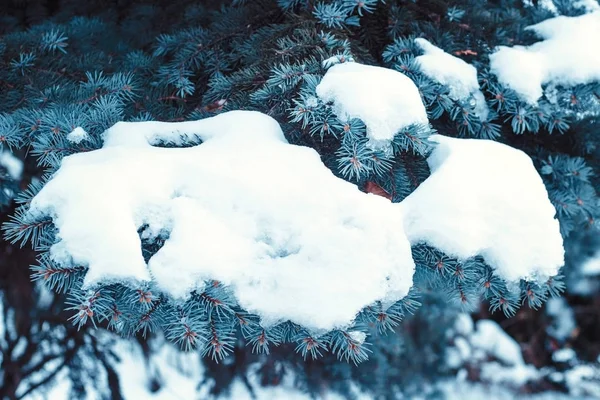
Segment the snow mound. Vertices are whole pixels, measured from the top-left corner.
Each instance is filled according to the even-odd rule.
[[[428,160],[432,174],[399,205],[403,208],[405,230],[412,243],[425,242],[459,259],[480,255],[495,269],[498,275],[509,281],[515,281],[521,278],[542,281],[555,274],[564,263],[563,243],[558,220],[554,218],[556,212],[548,197],[546,189],[530,158],[520,150],[490,140],[458,139],[435,135],[428,139],[438,143]]]
[[[359,117],[365,124],[368,136],[372,145],[383,146],[393,139],[396,133],[413,124],[428,124],[427,112],[422,102],[418,88],[410,78],[397,71],[375,66],[370,66],[352,62],[347,62],[334,65],[329,69],[316,89],[317,96],[325,102],[332,102],[335,113],[341,121]]]
[[[51,216],[58,229],[59,242],[52,246],[50,256],[59,264],[88,266],[85,285],[119,281],[133,285],[153,279],[159,288],[175,298],[185,298],[192,289],[202,289],[204,280],[214,279],[230,285],[240,305],[262,317],[263,325],[289,320],[315,330],[328,330],[349,325],[361,309],[378,300],[392,302],[403,298],[411,287],[414,268],[410,246],[402,227],[402,217],[396,206],[381,197],[360,192],[355,186],[334,176],[313,149],[288,144],[276,120],[258,112],[234,111],[199,121],[176,123],[150,122],[118,123],[105,132],[103,149],[64,157],[60,169],[31,202],[30,214]],[[166,238],[165,244],[146,264],[141,251],[140,228],[143,239]],[[195,147],[167,148],[152,145],[166,142],[178,145],[198,137],[203,143]]]
[[[88,139],[89,137],[88,133],[82,128],[81,127],[77,127],[67,135],[67,140],[70,142],[77,144],[81,143],[83,141]]]
[[[543,40],[530,46],[517,46],[511,47],[499,46],[495,53],[490,55],[490,69],[498,78],[499,82],[516,91],[524,101],[535,105],[544,92],[542,86],[547,84],[569,86],[588,83],[600,80],[600,52],[592,50],[590,46],[594,43],[600,43],[600,10],[590,13],[575,17],[558,16],[526,28],[533,31]]]
[[[459,58],[445,52],[441,49],[432,44],[427,40],[423,38],[418,38],[414,41],[424,53],[415,59],[421,72],[431,79],[449,88],[450,91],[449,96],[455,100],[466,101],[471,100],[475,102],[475,109],[476,113],[481,120],[486,120],[489,112],[484,96],[480,89],[477,77],[477,69]]]

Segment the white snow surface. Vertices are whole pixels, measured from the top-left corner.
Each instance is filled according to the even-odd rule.
[[[600,10],[576,17],[558,16],[526,28],[537,34],[543,40],[530,46],[515,46],[511,47],[499,46],[494,53],[490,55],[490,70],[496,75],[501,83],[516,91],[524,101],[535,105],[543,93],[543,86],[547,84],[569,86],[588,83],[600,80],[600,52],[592,50],[594,45],[600,43]]]
[[[361,331],[350,331],[348,333],[352,340],[353,340],[361,344],[364,343],[367,336],[366,333],[365,333]]]
[[[570,348],[563,348],[556,351],[552,354],[552,357],[553,361],[558,362],[568,362],[574,360],[577,358],[576,354],[574,350]]]
[[[73,143],[78,144],[84,140],[86,140],[89,138],[89,134],[82,128],[81,127],[77,127],[67,135],[67,140]]]
[[[442,398],[446,400],[516,400],[592,400],[595,398],[588,396],[574,397],[564,393],[551,391],[538,393],[525,393],[517,391],[505,384],[484,384],[465,381],[451,380],[447,380],[436,385],[443,394]],[[428,400],[426,396],[410,400]]]
[[[600,275],[600,250],[595,255],[590,258],[583,263],[580,269],[581,273],[585,276],[591,277]]]
[[[414,41],[424,53],[415,59],[421,72],[433,80],[449,88],[449,92],[450,97],[456,100],[467,101],[471,99],[475,102],[475,110],[478,117],[482,120],[486,120],[489,112],[484,96],[480,89],[477,77],[477,69],[463,60],[448,53],[423,38],[418,38]]]
[[[556,6],[552,0],[538,0],[537,2],[537,6],[542,9],[544,9],[550,12],[555,15],[559,14],[558,13],[558,8],[557,10]],[[528,7],[534,7],[534,4],[532,0],[523,0],[523,4]]]
[[[501,384],[517,389],[528,381],[540,379],[540,372],[530,365],[525,364],[519,344],[502,329],[494,320],[479,320],[471,331],[465,333],[463,327],[465,323],[457,319],[454,329],[448,333],[458,335],[453,338],[453,345],[446,350],[446,364],[451,368],[460,368],[457,374],[457,380],[464,380],[468,374],[464,366],[469,365],[476,365],[480,372],[480,377],[484,383]],[[464,319],[471,319],[468,315]]]
[[[374,66],[365,65],[354,62],[347,62],[334,65],[329,69],[316,89],[317,96],[326,103],[333,102],[334,112],[341,121],[359,117],[365,124],[371,145],[382,147],[389,143],[399,131],[413,124],[428,124],[427,112],[422,102],[418,88],[410,78],[395,70]]]
[[[546,303],[546,312],[551,318],[551,324],[548,326],[547,331],[550,335],[562,343],[568,340],[573,334],[577,327],[574,311],[564,298],[551,298]]]
[[[61,168],[32,201],[30,213],[53,216],[61,240],[51,248],[51,257],[60,264],[77,264],[89,267],[85,280],[87,287],[101,282],[124,281],[133,285],[153,278],[159,288],[176,298],[185,298],[193,288],[202,288],[204,280],[215,279],[231,286],[241,306],[261,316],[263,324],[267,325],[288,319],[314,330],[327,330],[348,325],[362,308],[378,300],[390,303],[403,298],[411,287],[414,264],[397,207],[382,197],[363,193],[356,186],[336,177],[323,164],[314,149],[288,144],[276,120],[258,112],[234,111],[199,121],[178,123],[146,122],[116,124],[105,133],[103,148],[92,152],[76,154],[63,159]],[[137,229],[146,225],[144,236],[152,238],[168,230],[170,234],[163,247],[145,264]],[[193,136],[202,138],[202,145],[185,148],[160,148],[151,146],[161,140],[179,144]]]
[[[596,11],[600,11],[600,3],[596,0],[578,0],[574,1],[573,6],[576,8],[584,9],[585,12],[590,13]]]
[[[4,167],[9,176],[14,180],[18,180],[21,178],[24,166],[22,161],[13,155],[11,151],[5,149],[0,151],[0,165]]]
[[[484,350],[487,355],[490,355],[508,365],[524,365],[524,361],[522,355],[520,345],[501,328],[495,321],[483,319],[476,322],[476,328],[470,338],[471,343],[476,349]]]
[[[562,237],[544,186],[529,157],[516,149],[492,141],[432,136],[437,145],[428,160],[432,175],[401,204],[393,204],[384,198],[359,191],[356,186],[334,176],[313,149],[288,144],[276,120],[258,112],[234,111],[203,120],[178,123],[150,122],[118,123],[105,132],[103,149],[65,157],[59,170],[32,201],[29,212],[35,217],[51,216],[58,230],[59,242],[53,245],[49,253],[57,264],[88,266],[85,286],[117,281],[134,286],[153,279],[159,289],[177,299],[185,299],[193,289],[201,290],[206,280],[217,280],[231,287],[241,307],[260,316],[264,326],[290,320],[316,332],[348,327],[361,309],[379,300],[389,305],[405,296],[411,287],[414,268],[410,245],[425,242],[461,260],[481,254],[500,276],[512,282],[521,278],[545,280],[563,265]],[[139,232],[144,239],[167,238],[164,245],[145,265]],[[180,145],[200,138],[203,143],[194,147],[170,148],[152,146],[164,142]],[[381,109],[381,120],[387,120],[388,109]]]
[[[288,368],[276,386],[262,386],[259,371],[261,364],[250,364],[246,370],[244,380],[237,376],[231,383],[228,390],[216,395],[209,393],[215,384],[214,379],[206,372],[200,352],[182,352],[160,338],[149,341],[151,351],[146,355],[139,344],[134,341],[118,338],[111,349],[119,358],[111,363],[119,379],[120,390],[124,400],[307,400],[316,399],[298,387],[298,379],[293,373],[293,368]],[[51,387],[44,387],[23,398],[25,400],[73,400],[70,392],[72,383],[68,374],[64,373],[57,376]],[[101,377],[94,375],[100,390],[90,385],[87,397],[76,400],[97,400],[110,398],[108,390],[103,390]],[[320,400],[344,400],[343,396],[325,388],[318,398]],[[361,392],[357,385],[352,384],[350,388],[355,400],[374,400],[372,396]],[[152,380],[158,383],[158,387],[152,390]],[[100,373],[104,367],[96,367]]]
[[[554,218],[556,212],[548,197],[546,189],[530,158],[523,152],[503,144],[488,140],[456,139],[434,134],[429,140],[438,143],[428,160],[432,174],[399,205],[403,208],[405,230],[411,243],[425,242],[459,259],[480,255],[495,269],[498,275],[509,281],[525,278],[541,282],[556,274],[564,262],[563,243],[558,220]]]

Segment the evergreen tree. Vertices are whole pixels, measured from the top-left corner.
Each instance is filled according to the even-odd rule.
[[[0,38],[0,139],[4,147],[28,157],[28,186],[15,197],[19,207],[4,227],[6,238],[13,243],[28,243],[40,252],[31,274],[53,291],[66,294],[72,322],[80,328],[89,323],[114,329],[125,336],[161,331],[185,350],[195,348],[216,361],[231,355],[265,365],[261,372],[266,381],[280,373],[283,359],[303,378],[308,392],[316,394],[322,382],[345,394],[351,393],[345,378],[351,377],[361,386],[384,398],[390,396],[386,376],[396,376],[399,361],[418,348],[411,323],[425,328],[445,314],[449,319],[460,309],[472,310],[483,296],[492,308],[512,317],[521,305],[537,308],[564,289],[560,275],[541,285],[521,280],[517,289],[501,279],[480,256],[463,262],[424,244],[412,248],[416,267],[413,287],[407,297],[388,308],[379,302],[363,310],[350,330],[335,330],[319,337],[291,321],[266,330],[255,317],[241,308],[228,288],[215,281],[182,303],[168,297],[152,284],[133,289],[119,283],[105,284],[92,290],[82,288],[86,265],[58,266],[48,254],[57,234],[51,218],[37,219],[27,213],[30,201],[59,168],[63,157],[102,148],[102,133],[119,121],[183,121],[203,119],[231,110],[258,110],[278,120],[289,143],[313,147],[336,176],[356,184],[360,189],[400,203],[429,176],[426,158],[431,150],[426,140],[432,129],[446,136],[495,140],[526,151],[541,174],[557,213],[567,252],[567,274],[581,239],[597,235],[600,204],[597,195],[600,148],[596,134],[600,109],[600,82],[545,88],[547,93],[534,104],[523,100],[516,91],[502,84],[489,65],[496,46],[529,45],[537,41],[526,27],[554,16],[552,10],[517,0],[457,0],[449,2],[430,0],[230,1],[218,6],[210,2],[160,2],[118,5],[98,0],[90,2],[42,2],[3,18],[13,27]],[[350,60],[389,68],[406,74],[418,87],[432,127],[412,126],[394,135],[391,152],[369,146],[365,123],[359,119],[340,120],[332,107],[316,96],[316,88],[331,64]],[[417,58],[428,50],[414,40],[419,37],[475,66],[487,112],[483,113],[475,95],[457,96],[450,86],[425,73]],[[561,15],[580,15],[589,10],[566,1],[554,1]],[[142,241],[146,262],[160,249],[165,239]],[[443,331],[431,329],[426,345],[444,347]],[[436,349],[415,375],[434,368],[442,349]],[[3,196],[18,191],[13,178],[2,178]],[[66,136],[79,126],[89,135],[77,143]],[[374,379],[360,377],[375,364],[384,372]],[[336,358],[362,365],[358,369],[331,360]],[[424,303],[427,310],[401,323]],[[210,365],[216,376],[223,376],[223,366]],[[294,350],[308,361],[301,363],[289,353]],[[356,331],[367,334],[367,341],[356,340]],[[410,391],[408,378],[397,384]],[[260,355],[245,354],[244,345]],[[244,362],[232,376],[244,372]]]

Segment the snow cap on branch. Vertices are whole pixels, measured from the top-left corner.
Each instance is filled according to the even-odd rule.
[[[394,137],[396,133],[413,124],[428,124],[427,112],[422,102],[418,88],[410,78],[395,70],[374,66],[365,65],[354,62],[346,62],[333,65],[327,72],[316,89],[318,97],[326,103],[332,102],[335,114],[342,121],[357,118],[361,119],[366,126],[368,137],[373,145],[380,146],[388,144]]]
[[[401,204],[406,232],[412,243],[425,242],[443,251],[447,254],[463,260],[480,254],[495,269],[497,274],[509,282],[521,279],[536,280],[541,283],[549,277],[557,274],[558,270],[564,263],[563,243],[558,220],[554,218],[556,211],[549,199],[546,189],[530,158],[524,152],[494,141],[470,139],[457,139],[434,134],[429,140],[438,142],[428,161],[432,174],[412,193]]]
[[[78,144],[85,140],[89,140],[89,135],[84,129],[80,127],[77,127],[67,135],[67,139],[68,141],[73,143]]]
[[[192,289],[202,289],[205,280],[214,279],[230,286],[241,307],[262,317],[263,325],[288,320],[316,330],[328,330],[349,325],[360,310],[378,300],[390,303],[402,299],[411,287],[414,268],[410,246],[402,228],[402,218],[395,205],[378,196],[362,193],[353,185],[334,176],[323,164],[314,149],[288,144],[276,120],[258,112],[234,111],[199,121],[178,123],[148,122],[118,123],[105,133],[105,143],[103,149],[64,158],[60,169],[32,201],[30,213],[53,216],[60,241],[52,246],[51,255],[56,263],[88,266],[86,285],[118,281],[135,283],[153,279],[160,290],[175,298],[185,298]],[[138,229],[145,240],[166,239],[163,247],[145,263]],[[178,145],[196,137],[204,142],[199,146],[183,148],[159,148],[151,145],[166,142]]]
[[[543,85],[550,84],[557,86],[571,86],[600,81],[600,52],[593,50],[589,44],[600,43],[600,10],[577,17],[557,16],[527,28],[535,33],[543,40],[530,46],[517,46],[511,47],[499,46],[495,53],[490,55],[490,69],[498,78],[499,82],[514,90],[526,102],[535,104],[543,94]]]

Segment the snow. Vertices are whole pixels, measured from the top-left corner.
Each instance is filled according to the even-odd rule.
[[[565,300],[564,298],[551,298],[546,303],[546,313],[551,317],[552,321],[547,330],[548,334],[555,338],[560,342],[564,342],[570,338],[577,327],[575,316],[573,310]]]
[[[454,343],[454,344],[459,354],[461,360],[465,360],[469,358],[471,355],[471,347],[466,339],[462,337],[457,337]]]
[[[239,400],[271,400],[275,399],[296,400],[311,400],[316,398],[298,388],[296,383],[297,379],[292,372],[286,372],[278,385],[274,386],[262,386],[260,377],[258,373],[260,368],[260,364],[254,364],[249,367],[246,382],[238,378],[233,381],[229,395],[223,398]],[[324,388],[316,399],[323,400],[343,400],[347,398],[327,388]],[[360,391],[356,385],[351,385],[350,390],[350,398],[358,400],[374,400],[373,397]]]
[[[308,400],[313,398],[302,390],[302,379],[298,379],[285,362],[277,361],[284,371],[281,381],[275,386],[262,386],[260,372],[261,363],[251,364],[247,369],[243,380],[239,377],[234,378],[228,391],[216,396],[209,393],[216,382],[207,374],[198,352],[181,352],[158,335],[147,341],[150,351],[145,354],[140,345],[134,340],[118,338],[107,332],[100,332],[96,338],[102,342],[109,340],[115,342],[109,349],[119,357],[109,357],[111,366],[118,376],[121,393],[124,399],[154,399],[169,400],[173,399],[252,400],[286,399],[297,400]],[[467,382],[467,372],[463,367],[455,377],[442,376],[423,386],[423,393],[419,396],[413,393],[410,398],[416,400],[431,398],[436,389],[443,393],[443,398],[460,400],[481,399],[500,400],[525,399],[529,400],[586,399],[598,398],[600,388],[598,384],[599,370],[597,364],[580,364],[561,372],[551,369],[538,370],[514,360],[505,365],[489,361],[489,355],[496,354],[504,348],[511,349],[508,354],[519,354],[514,351],[518,346],[494,321],[479,321],[476,327],[485,326],[477,335],[486,335],[495,346],[488,345],[483,338],[475,342],[483,344],[483,349],[492,349],[490,354],[484,352],[479,359],[475,358],[478,350],[475,343],[471,343],[471,337],[462,338],[462,346],[470,346],[474,351],[465,350],[470,355],[463,360],[468,363],[484,362],[471,367],[481,368],[483,383]],[[69,393],[72,384],[66,367],[58,375],[50,387],[45,387],[26,396],[26,400],[48,399],[65,400],[70,398]],[[529,379],[539,382],[547,378],[566,385],[571,395],[549,391],[537,394],[525,394],[520,385]],[[98,370],[94,386],[87,384],[90,379],[84,379],[89,399],[105,398],[109,394],[102,389],[107,386],[105,374],[101,374],[103,367]],[[351,385],[350,396],[358,400],[369,400],[374,398],[367,392],[362,392],[357,385]],[[324,400],[340,400],[344,397],[325,387],[316,398]],[[82,357],[84,363],[99,362],[95,357]],[[94,371],[93,364],[85,367],[85,371]],[[151,379],[159,384],[151,390]],[[496,346],[504,341],[506,345]]]
[[[183,352],[167,343],[161,338],[154,338],[147,343],[152,349],[146,357],[141,347],[136,341],[119,338],[114,338],[112,334],[104,332],[99,334],[100,340],[109,340],[114,342],[110,347],[111,352],[119,356],[117,358],[107,357],[112,361],[110,365],[117,374],[121,396],[126,400],[149,399],[165,400],[176,399],[209,399],[205,387],[199,387],[205,377],[200,354],[192,352],[188,353]],[[72,385],[71,377],[65,367],[58,375],[50,387],[46,387],[27,396],[28,400],[46,399],[67,400],[71,398],[70,393]],[[108,390],[106,377],[93,375],[97,382],[93,386],[86,383],[87,399],[93,400],[110,397],[109,391],[103,389],[104,384]],[[82,362],[89,363],[101,363],[97,358],[81,357]],[[159,385],[158,390],[151,390],[151,378],[157,378]],[[92,365],[90,371],[104,372],[104,366]]]
[[[113,348],[120,356],[120,362],[116,364],[116,371],[120,378],[120,388],[124,399],[184,399],[207,398],[206,388],[198,388],[204,376],[204,370],[198,353],[186,353],[174,348],[167,343],[162,343],[151,352],[148,359],[145,358],[139,345],[133,341],[119,340]],[[150,390],[150,374],[159,379],[160,388],[156,391]]]
[[[484,365],[481,371],[481,376],[482,380],[495,383],[504,383],[516,388],[524,385],[529,381],[534,381],[539,378],[540,375],[538,370],[534,366],[530,365],[520,364],[512,365],[508,368],[500,363],[496,362],[491,362]]]
[[[589,277],[596,276],[600,275],[600,251],[583,263],[579,271],[585,276]]]
[[[67,135],[67,140],[73,143],[78,144],[83,141],[88,139],[89,137],[88,133],[82,128],[81,127],[77,127]]]
[[[592,364],[583,364],[577,365],[565,371],[564,375],[564,379],[570,394],[577,398],[588,396],[591,398],[596,399],[600,398],[600,368],[596,362]]]
[[[316,332],[349,327],[359,311],[377,300],[389,305],[405,296],[411,287],[414,268],[410,245],[425,242],[461,260],[480,254],[507,281],[547,279],[563,265],[562,236],[545,188],[528,155],[505,145],[486,140],[456,139],[436,135],[432,139],[437,145],[428,160],[432,175],[401,204],[393,204],[381,197],[359,191],[355,186],[331,174],[313,149],[288,144],[276,120],[258,112],[234,111],[203,120],[178,123],[148,122],[118,123],[104,133],[104,148],[63,158],[61,168],[32,201],[29,212],[35,218],[51,216],[58,230],[59,241],[50,248],[51,258],[59,264],[88,266],[84,287],[117,281],[134,287],[152,279],[160,290],[177,299],[186,299],[192,289],[202,290],[205,281],[215,279],[229,286],[241,307],[260,316],[264,327],[290,320]],[[145,264],[141,249],[139,229],[144,240],[165,239],[164,246]],[[161,142],[179,145],[200,139],[203,144],[182,148],[154,147]],[[383,108],[380,115],[376,126],[386,128],[390,110]]]
[[[553,361],[558,362],[568,362],[572,360],[576,359],[576,354],[574,350],[570,348],[564,348],[556,351],[552,354],[552,357]]]
[[[600,5],[597,0],[574,0],[571,4],[572,7],[576,9],[582,9],[583,11],[588,13],[600,10]],[[559,11],[553,1],[554,0],[537,0],[537,6],[542,9],[546,10],[555,15],[559,15]],[[523,0],[523,4],[528,7],[533,7],[534,5],[533,0]]]
[[[466,378],[469,374],[464,367],[476,368],[479,372],[481,380],[486,383],[501,384],[515,388],[518,388],[527,382],[537,380],[541,373],[532,366],[525,364],[521,351],[520,345],[511,337],[494,321],[484,319],[477,322],[474,330],[466,334],[461,333],[461,324],[457,324],[449,333],[458,335],[453,338],[453,345],[446,350],[446,365],[451,368],[458,369],[457,379]]]
[[[260,364],[251,364],[245,372],[245,382],[238,378],[233,380],[228,393],[224,393],[220,396],[211,395],[209,391],[213,383],[205,374],[200,355],[196,353],[184,353],[163,342],[156,343],[148,361],[144,360],[141,350],[137,344],[120,340],[117,344],[116,349],[123,357],[116,369],[120,379],[122,395],[126,399],[203,399],[268,400],[273,399],[310,400],[311,396],[303,392],[295,386],[296,379],[291,372],[286,372],[283,376],[281,382],[275,386],[262,386],[259,372]],[[156,374],[160,379],[161,387],[156,393],[149,390],[148,379],[148,369],[138,367],[149,363],[156,368]],[[343,397],[331,392],[327,392],[323,394],[322,400],[342,400]],[[356,400],[364,400],[371,399],[355,388],[354,392]]]
[[[9,150],[0,150],[0,166],[4,167],[11,179],[16,180],[20,180],[23,170],[24,166],[22,161],[14,156]]]
[[[402,216],[395,205],[381,197],[361,192],[353,185],[334,176],[323,164],[314,149],[288,144],[276,120],[258,112],[234,111],[199,121],[177,123],[143,122],[117,124],[105,132],[103,149],[64,157],[60,169],[31,202],[30,214],[37,216],[51,215],[58,230],[59,242],[52,246],[50,253],[56,263],[88,266],[85,287],[116,281],[135,286],[152,278],[160,289],[177,299],[185,299],[192,289],[202,289],[204,280],[215,279],[231,287],[241,307],[260,315],[265,326],[288,319],[316,331],[348,326],[362,308],[378,300],[390,303],[403,298],[411,287],[414,268],[410,246],[402,228]],[[137,228],[144,227],[143,237],[168,236],[164,245],[145,266]],[[197,136],[204,142],[196,147],[164,148],[151,146],[160,142],[179,143]]]
[[[16,344],[14,344],[11,355],[15,360],[20,358],[24,353],[26,349],[28,344],[27,342],[27,338],[23,336],[22,336],[20,337],[19,337]]]
[[[6,339],[9,336],[5,334],[6,329],[4,321],[4,301],[3,294],[4,293],[0,292],[0,349],[1,349],[5,348],[7,344]],[[3,351],[0,351],[0,363],[2,363],[3,357]]]
[[[543,40],[530,46],[517,46],[511,47],[499,46],[494,53],[490,55],[490,69],[498,78],[499,82],[516,91],[522,100],[535,105],[543,93],[543,85],[547,84],[569,86],[588,83],[600,80],[600,52],[591,50],[591,46],[600,40],[600,10],[576,17],[558,16],[526,28],[536,33]]]
[[[348,334],[351,338],[351,339],[360,344],[362,344],[364,343],[367,336],[366,333],[365,333],[361,331],[352,331],[348,332]]]
[[[472,319],[470,315],[463,313],[458,314],[456,321],[454,325],[454,330],[458,333],[465,336],[471,334],[474,329],[474,324]]]
[[[573,7],[577,8],[582,9],[586,12],[589,13],[596,11],[600,11],[600,2],[599,4],[597,0],[578,0],[572,3]]]
[[[548,197],[546,189],[530,158],[524,152],[490,140],[458,139],[434,135],[429,140],[438,143],[427,160],[432,174],[400,204],[404,215],[404,227],[411,243],[424,242],[462,260],[477,255],[483,256],[488,264],[495,268],[497,274],[510,282],[523,278],[543,282],[550,276],[555,275],[564,263],[564,253],[558,220],[554,218],[556,212]]]
[[[365,123],[368,137],[372,146],[377,147],[383,147],[392,140],[396,133],[413,124],[428,124],[427,112],[423,104],[417,87],[411,79],[397,71],[375,66],[370,66],[352,62],[347,62],[334,65],[329,69],[316,89],[317,96],[326,103],[332,102],[334,111],[338,118],[343,121],[354,118],[359,118]]]
[[[538,7],[540,8],[548,11],[555,15],[558,14],[558,10],[552,0],[538,0],[537,3]],[[524,5],[529,7],[533,7],[534,5],[533,0],[523,0]]]
[[[541,8],[545,9],[556,15],[557,13],[558,15],[558,10],[555,4],[554,4],[553,0],[539,0],[537,5]]]
[[[458,371],[455,380],[446,380],[436,384],[445,394],[445,398],[454,399],[477,399],[485,397],[492,399],[513,399],[516,394],[519,399],[595,399],[600,397],[600,369],[597,363],[585,363],[577,359],[575,352],[569,348],[558,349],[551,355],[555,362],[568,363],[567,368],[563,366],[558,369],[548,366],[538,369],[524,362],[520,345],[494,321],[482,319],[477,322],[473,331],[463,329],[466,320],[460,314],[454,326],[448,333],[453,345],[446,350],[446,366]],[[561,385],[565,385],[569,393],[563,395],[557,392],[548,391],[531,397],[523,395],[524,385],[532,381],[534,388],[539,382],[551,381]],[[467,369],[477,372],[479,383],[475,384],[466,380],[469,375]],[[481,387],[484,391],[477,395],[476,387]]]
[[[490,400],[568,400],[592,400],[592,397],[580,397],[574,398],[566,394],[552,391],[540,393],[529,393],[517,392],[504,384],[485,384],[469,382],[463,382],[451,380],[445,382],[441,382],[437,386],[440,390],[444,399],[449,400],[479,400],[483,399]],[[426,399],[424,397],[417,400]]]
[[[471,336],[471,342],[473,346],[484,351],[495,358],[509,365],[520,365],[524,364],[519,344],[511,337],[494,321],[485,319],[476,322],[476,329]]]
[[[346,62],[354,62],[354,58],[351,56],[346,55],[342,54],[338,54],[324,60],[322,63],[323,68],[327,69],[334,65]]]
[[[578,365],[564,372],[565,382],[571,395],[579,397],[587,396],[596,399],[600,398],[600,368],[597,363],[593,364],[586,364]]]
[[[451,99],[468,102],[472,100],[475,104],[475,112],[481,120],[486,120],[489,112],[484,96],[480,89],[477,77],[477,69],[459,58],[447,53],[434,45],[424,38],[418,38],[414,41],[424,53],[415,59],[421,72],[431,79],[449,88]]]

